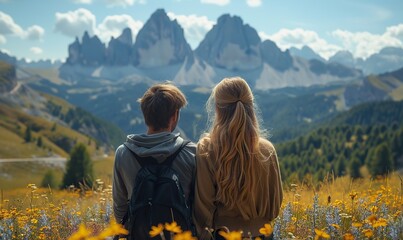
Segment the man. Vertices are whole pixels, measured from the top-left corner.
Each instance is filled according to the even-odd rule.
[[[164,84],[157,84],[149,88],[138,101],[140,103],[145,122],[147,126],[147,132],[142,134],[134,134],[128,135],[124,144],[120,145],[116,151],[115,157],[113,183],[113,204],[114,214],[117,222],[121,222],[128,210],[128,201],[132,195],[132,191],[134,186],[137,173],[141,167],[134,154],[140,157],[152,157],[160,163],[179,149],[184,141],[180,134],[172,132],[176,127],[179,120],[180,109],[187,104],[185,96],[178,88],[171,84],[166,83]],[[176,171],[179,176],[179,180],[185,194],[186,200],[192,199],[196,166],[195,156],[196,146],[194,143],[188,143],[177,155],[172,164],[172,168]]]

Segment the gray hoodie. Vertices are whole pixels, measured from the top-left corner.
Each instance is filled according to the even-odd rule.
[[[113,176],[113,204],[114,214],[117,222],[121,222],[128,209],[128,201],[131,197],[137,173],[141,167],[131,151],[135,152],[138,156],[143,157],[151,156],[159,162],[162,162],[179,148],[184,140],[179,133],[163,132],[155,134],[136,134],[128,135],[126,141],[116,149]],[[173,162],[171,167],[178,173],[180,182],[186,196],[188,199],[192,188],[194,188],[194,182],[196,170],[196,162],[195,157],[196,145],[191,142],[184,147]]]

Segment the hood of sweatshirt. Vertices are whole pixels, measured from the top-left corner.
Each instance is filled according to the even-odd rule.
[[[128,135],[124,145],[139,156],[142,157],[152,156],[154,158],[160,163],[177,150],[181,145],[184,140],[180,137],[180,133],[170,132],[160,132],[162,133],[150,134],[134,134]]]

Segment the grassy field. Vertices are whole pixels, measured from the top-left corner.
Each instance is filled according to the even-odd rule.
[[[285,193],[280,215],[269,225],[262,226],[261,233],[273,233],[275,239],[403,239],[402,188],[402,178],[394,172],[387,177],[383,177],[373,180],[367,178],[353,181],[347,177],[324,180],[317,189],[303,183],[295,183],[284,187]],[[38,189],[36,185],[31,184],[24,188],[1,191],[0,208],[0,238],[9,239],[67,239],[71,236],[75,239],[90,239],[90,237],[99,237],[93,239],[106,239],[106,234],[110,236],[120,229],[113,222],[111,191],[111,186],[102,180],[97,180],[96,186],[93,191],[81,192],[77,189],[63,190]],[[110,165],[111,158],[97,164],[102,170]],[[239,229],[231,229],[233,234],[226,239],[239,239]],[[178,233],[178,239],[194,239],[184,233]]]
[[[329,174],[322,182],[314,183],[309,181],[292,183],[284,186],[284,199],[279,217],[262,227],[262,231],[272,233],[276,239],[403,239],[403,183],[401,173],[393,173],[386,177],[380,177],[376,179],[370,179],[366,171],[362,168],[364,179],[352,180],[348,176],[336,178]],[[113,221],[111,188],[113,164],[113,155],[106,157],[93,157],[94,174],[97,179],[91,190],[83,191],[79,189],[59,190],[39,187],[45,173],[49,170],[53,171],[56,181],[60,184],[63,174],[63,168],[37,162],[11,163],[0,163],[0,239],[69,239],[89,239],[94,236],[98,239],[105,239],[116,231],[122,231]],[[240,229],[232,229],[231,239],[238,239]],[[179,233],[177,238],[186,239],[192,239],[184,233]]]
[[[0,159],[0,189],[6,190],[10,190],[14,189],[23,188],[29,184],[34,184],[39,187],[41,183],[46,172],[52,170],[54,174],[55,178],[57,184],[60,184],[62,179],[64,168],[47,163],[37,162],[24,162],[2,163]],[[96,159],[93,162],[95,178],[103,179],[104,183],[109,185],[112,181],[113,157],[94,158]]]

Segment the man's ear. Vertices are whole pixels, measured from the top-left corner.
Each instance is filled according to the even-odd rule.
[[[178,108],[173,116],[174,120],[173,118],[174,122],[177,122],[179,119],[179,110]]]
[[[171,116],[170,121],[170,130],[173,131],[176,127],[178,123],[179,119],[179,110],[176,110],[174,114]]]

